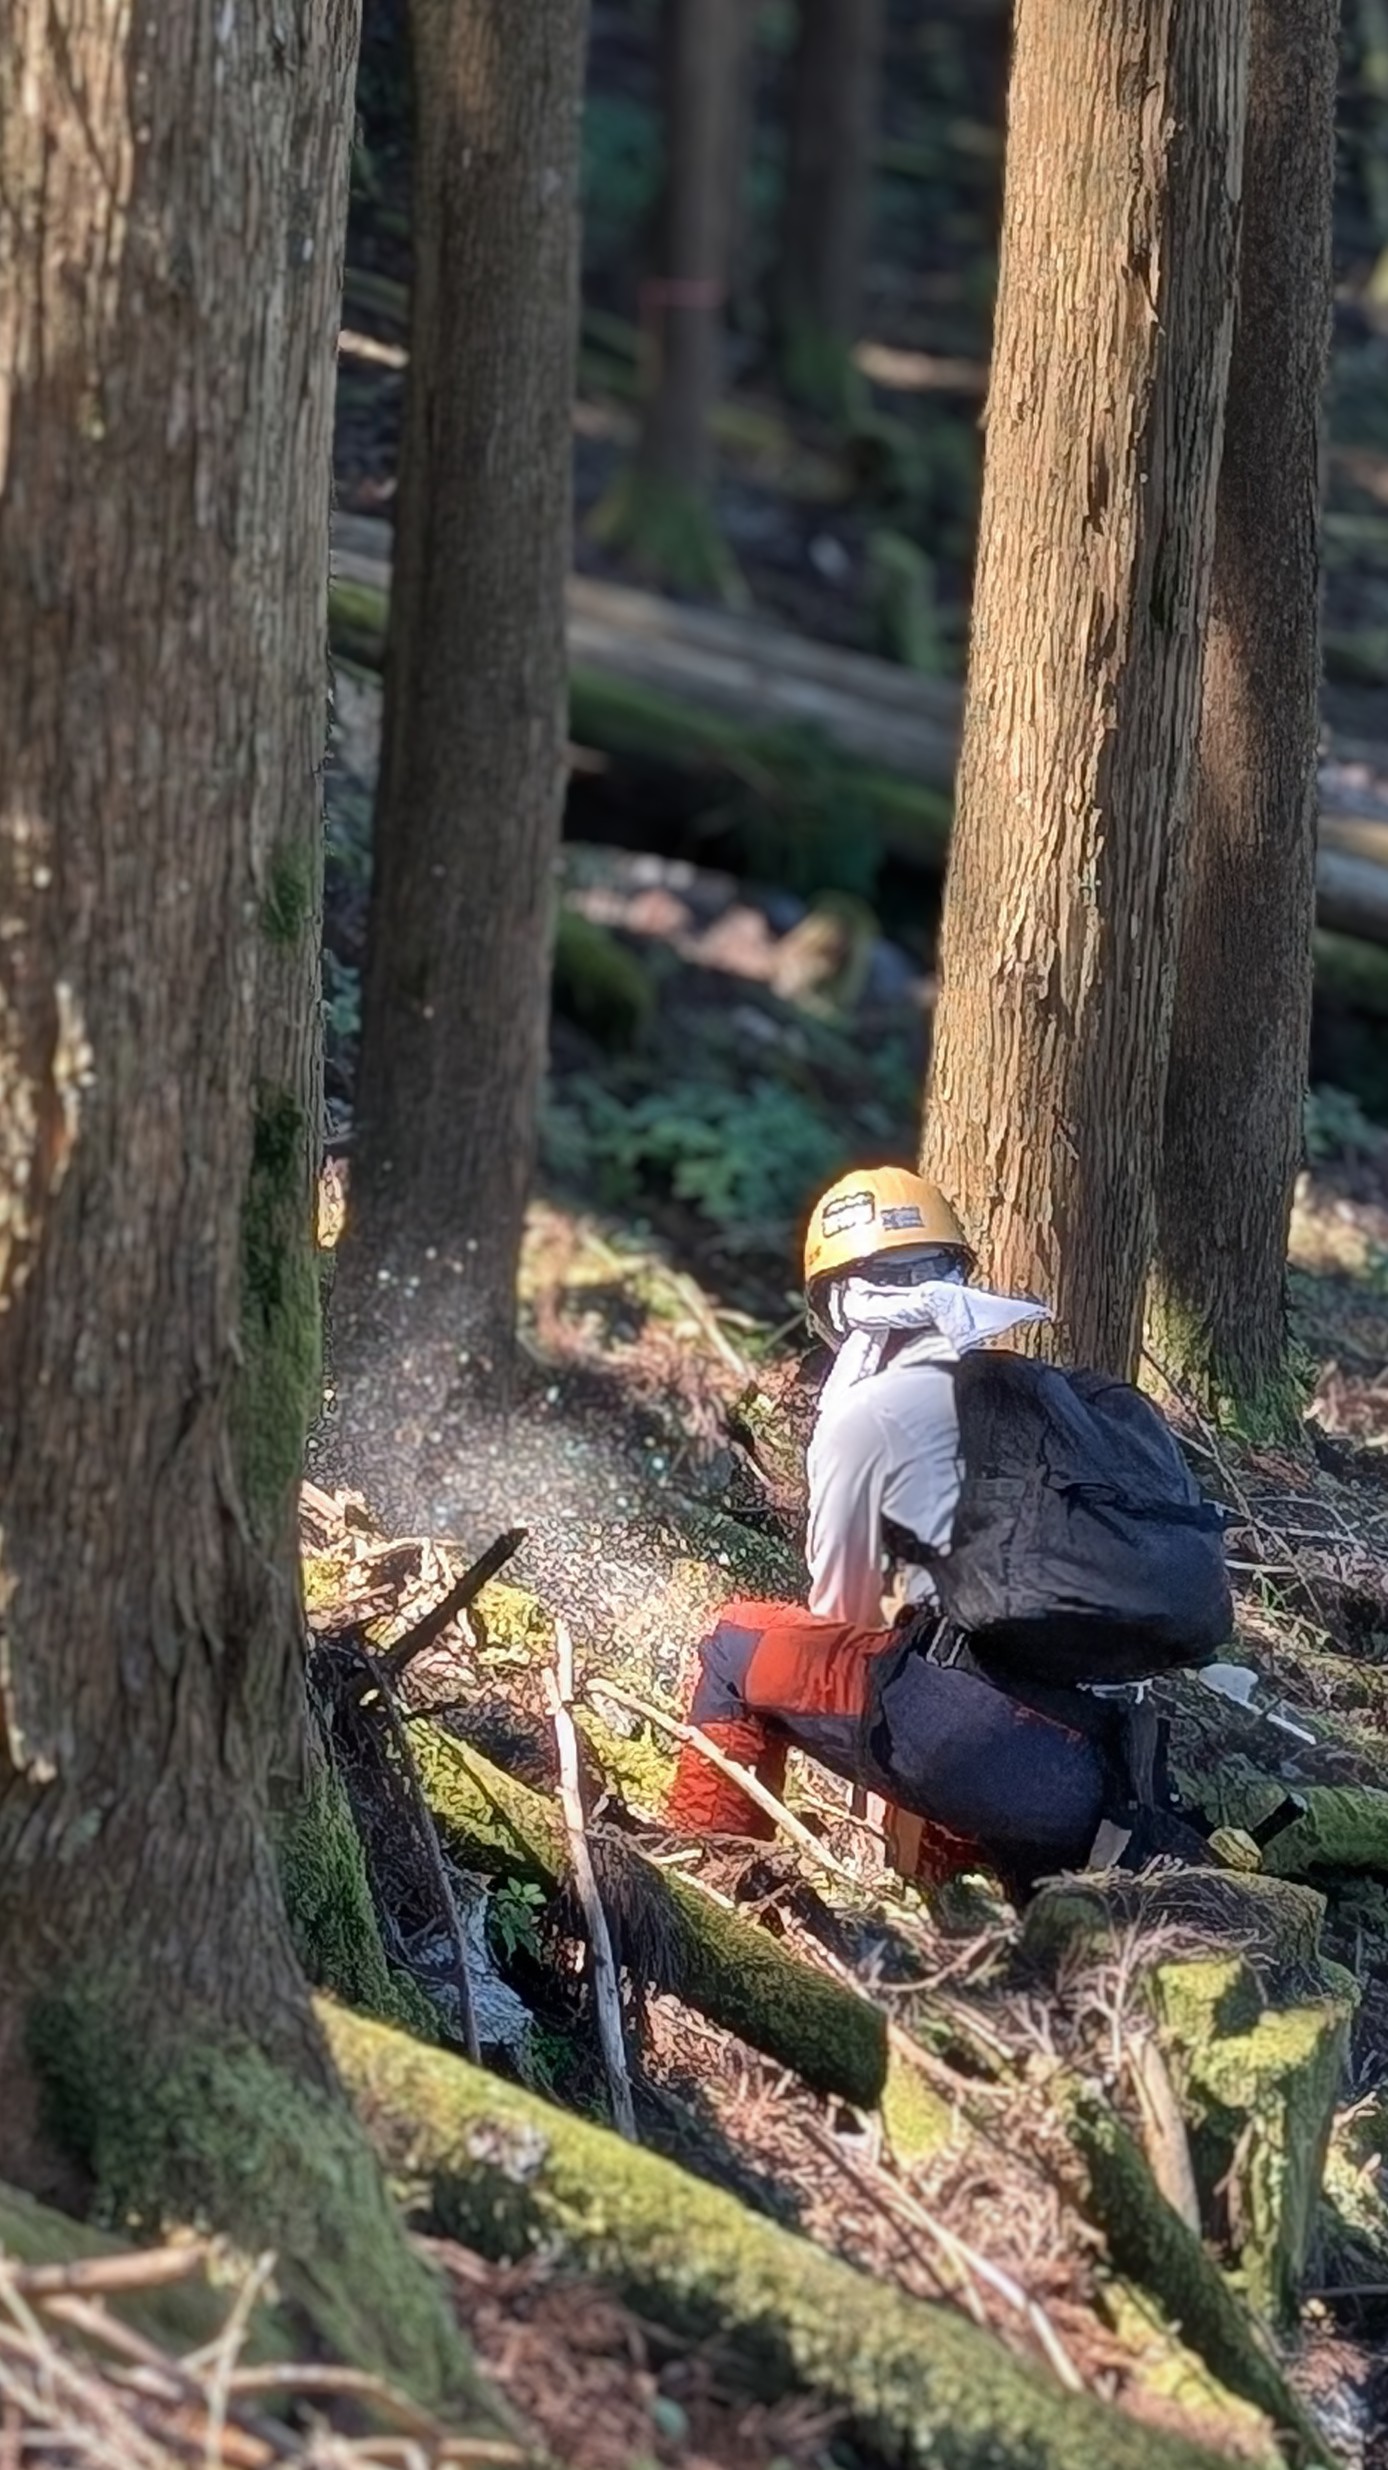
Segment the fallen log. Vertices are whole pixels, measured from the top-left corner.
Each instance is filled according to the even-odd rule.
[[[816,642],[752,617],[688,607],[646,592],[574,575],[568,588],[573,736],[606,751],[654,760],[756,761],[758,739],[808,731],[862,770],[861,793],[882,846],[890,854],[938,873],[944,862],[962,707],[961,688],[879,659]],[[1324,810],[1317,867],[1317,913],[1320,926],[1388,946],[1388,820]],[[341,516],[334,523],[334,581],[330,591],[330,630],[335,650],[368,666],[381,665],[390,574],[390,526],[373,518]]]
[[[754,2375],[760,2400],[805,2390],[844,2410],[854,2437],[894,2470],[1138,2470],[1215,2470],[1216,2455],[1063,2389],[947,2307],[914,2300],[837,2260],[663,2160],[463,2063],[321,2001],[321,2021],[357,2112],[387,2171],[418,2189],[431,2226],[497,2259],[519,2258],[537,2248],[614,2287],[647,2317],[694,2341],[717,2337]]]
[[[611,1838],[595,1835],[593,1842],[603,1900],[622,1942],[625,1960],[654,1988],[672,1990],[686,2003],[798,2074],[809,2086],[871,2109],[881,2097],[887,2073],[886,2019],[863,1998],[788,1954],[768,1932],[717,1905],[692,1884]],[[417,1720],[410,1727],[418,1772],[446,1848],[464,1865],[495,1875],[533,1880],[553,1892],[568,1884],[567,1846],[562,1820],[549,1802],[431,1723]]]
[[[1070,2079],[1056,2084],[1053,2096],[1084,2174],[1074,2191],[1083,2209],[1105,2236],[1114,2266],[1155,2297],[1183,2340],[1228,2390],[1253,2404],[1277,2427],[1288,2459],[1300,2470],[1337,2470],[1331,2452],[1213,2257],[1157,2188],[1134,2139],[1106,2102],[1089,2087]]]

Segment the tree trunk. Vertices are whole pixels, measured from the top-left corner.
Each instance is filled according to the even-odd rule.
[[[36,2193],[81,2200],[94,2181],[115,2209],[206,2215],[244,2242],[281,2247],[284,2283],[324,2331],[436,2388],[457,2362],[434,2293],[407,2252],[334,2078],[290,1943],[266,1823],[271,1763],[292,1748],[300,1628],[292,1503],[317,1362],[310,1188],[316,1152],[318,881],[330,416],[357,20],[346,0],[93,10],[84,0],[15,0],[0,25],[0,948],[0,1606],[0,1974],[0,2173]]]
[[[787,169],[775,290],[775,320],[783,378],[792,397],[832,413],[843,407],[858,328],[864,260],[868,237],[884,12],[882,0],[801,0],[799,39],[792,72]]]
[[[642,322],[647,351],[646,394],[637,459],[597,518],[597,531],[613,545],[628,548],[638,569],[677,588],[728,592],[734,587],[731,564],[717,531],[713,508],[715,456],[711,419],[722,389],[723,349],[734,174],[741,168],[743,56],[751,17],[745,0],[664,0],[662,51],[666,169],[656,233],[655,270],[642,289]]]
[[[1176,945],[1181,867],[1233,304],[1245,71],[1245,0],[1080,0],[1064,10],[1019,0],[1011,88],[1003,239],[970,664],[925,1143],[926,1168],[956,1197],[989,1274],[1005,1286],[1038,1289],[1054,1307],[1062,1350],[1124,1374],[1135,1365],[1150,1245]]]
[[[570,440],[576,329],[578,147],[587,0],[549,0],[517,11],[504,0],[414,0],[415,115],[411,359],[395,533],[395,563],[348,1229],[336,1290],[341,1366],[370,1387],[384,1365],[393,1381],[413,1365],[416,1395],[396,1395],[406,1443],[436,1415],[461,1358],[504,1389],[513,1347],[516,1265],[531,1174],[543,1054],[566,729],[564,586],[570,560]]]
[[[1226,414],[1186,898],[1168,1080],[1152,1325],[1162,1363],[1206,1403],[1260,1424],[1296,1417],[1287,1369],[1284,1270],[1293,1185],[1302,1149],[1302,1115],[1311,1009],[1315,904],[1321,402],[1329,333],[1338,11],[1332,0],[1254,0],[1239,297]]]

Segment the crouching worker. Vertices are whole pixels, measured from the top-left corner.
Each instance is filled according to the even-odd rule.
[[[932,1879],[982,1858],[1015,1894],[1053,1870],[1168,1850],[1199,1858],[1200,1838],[1175,1818],[1163,1776],[1164,1739],[1143,1684],[1171,1666],[1205,1662],[1228,1637],[1233,1617],[1219,1513],[1204,1503],[1158,1411],[1130,1385],[1090,1371],[1067,1372],[987,1343],[1046,1314],[1039,1304],[970,1287],[968,1242],[944,1195],[904,1169],[858,1170],[823,1195],[811,1216],[804,1263],[809,1318],[836,1351],[808,1453],[810,1611],[775,1602],[731,1604],[704,1645],[691,1716],[732,1758],[777,1785],[792,1744],[880,1798],[898,1868]],[[748,1798],[691,1748],[682,1759],[668,1815],[695,1832],[765,1832]]]
[[[823,1620],[783,1602],[746,1600],[727,1604],[701,1650],[699,1677],[688,1716],[719,1749],[782,1797],[788,1749],[796,1746],[836,1773],[882,1796],[916,1824],[895,1831],[897,1845],[912,1837],[913,1873],[924,1884],[938,1883],[970,1867],[986,1866],[1021,1900],[1039,1877],[1088,1863],[1108,1810],[1117,1806],[1122,1784],[1115,1765],[1121,1719],[1100,1700],[1069,1724],[1022,1704],[971,1671],[932,1660],[927,1648],[937,1625],[929,1614],[891,1630]],[[772,1820],[691,1744],[682,1752],[667,1812],[668,1823],[690,1834],[770,1837]]]

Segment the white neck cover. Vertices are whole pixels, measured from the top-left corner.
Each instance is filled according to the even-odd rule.
[[[863,1276],[844,1279],[836,1294],[837,1317],[848,1330],[820,1399],[820,1412],[862,1380],[879,1371],[889,1338],[907,1330],[920,1333],[912,1343],[892,1354],[892,1365],[951,1360],[1012,1329],[1050,1318],[1047,1307],[1027,1299],[1008,1297],[946,1280],[928,1281],[908,1287],[876,1285]]]

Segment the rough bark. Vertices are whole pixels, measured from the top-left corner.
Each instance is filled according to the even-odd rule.
[[[1302,1148],[1302,1108],[1310,1028],[1315,904],[1319,649],[1320,414],[1329,335],[1338,11],[1332,0],[1253,0],[1238,307],[1226,410],[1185,908],[1173,1021],[1158,1209],[1152,1321],[1160,1360],[1208,1406],[1259,1425],[1296,1416],[1287,1367],[1284,1267],[1293,1188]]]
[[[662,55],[666,168],[656,227],[655,264],[643,290],[642,320],[648,358],[641,435],[636,460],[599,516],[599,530],[655,579],[692,589],[730,589],[732,568],[716,529],[712,505],[716,461],[711,419],[722,388],[724,325],[732,229],[732,185],[739,152],[741,76],[751,13],[743,0],[664,0]]]
[[[991,1278],[1046,1295],[1063,1352],[1127,1374],[1135,1364],[1149,1256],[1179,914],[1178,900],[1233,304],[1245,79],[1245,0],[1081,0],[1064,10],[1019,0],[1011,81],[1004,221],[971,652],[924,1152],[928,1171],[956,1197]]]
[[[796,2072],[813,2087],[871,2108],[881,2096],[887,2071],[887,2036],[883,2015],[867,2001],[792,1957],[764,1930],[714,1904],[693,1885],[605,1838],[599,1840],[603,1895],[618,1928],[620,1958],[653,1987],[672,1990],[686,2002]],[[569,1872],[564,1830],[558,1814],[543,1797],[491,1767],[478,1753],[426,1723],[410,1727],[420,1776],[447,1846],[470,1866],[508,1876],[531,1876],[553,1890],[565,1885]]]
[[[436,2296],[407,2252],[333,2074],[294,1958],[268,1840],[269,1765],[292,1727],[298,1636],[291,1510],[316,1351],[309,1202],[316,1123],[317,866],[331,398],[356,30],[352,1],[96,8],[87,0],[16,0],[0,23],[0,745],[0,1398],[0,2171],[33,2192],[207,2215],[238,2236],[282,2246],[285,2284],[325,2330],[436,2388],[455,2361]],[[317,2257],[319,2242],[360,2269],[350,2290]]]
[[[775,318],[782,377],[793,396],[829,413],[842,409],[858,330],[863,272],[868,235],[884,10],[883,0],[801,0],[799,35],[791,81],[787,167],[775,288]]]
[[[434,2228],[497,2258],[521,2257],[536,2247],[616,2286],[648,2317],[695,2341],[717,2338],[753,2376],[760,2400],[806,2389],[845,2410],[850,2436],[894,2470],[1135,2470],[1214,2470],[1214,2455],[1063,2390],[950,2308],[917,2302],[853,2269],[664,2161],[458,2060],[339,2010],[323,2010],[330,2045],[387,2169],[424,2188],[426,2213]]]
[[[401,1400],[403,1446],[428,1425],[464,1357],[504,1384],[513,1342],[515,1269],[531,1172],[544,1039],[565,738],[564,586],[570,556],[570,431],[576,331],[577,174],[587,0],[554,0],[518,11],[504,0],[415,0],[412,18],[415,102],[411,354],[395,533],[395,566],[349,1218],[334,1307],[342,1369],[372,1381],[413,1364],[417,1412]]]

